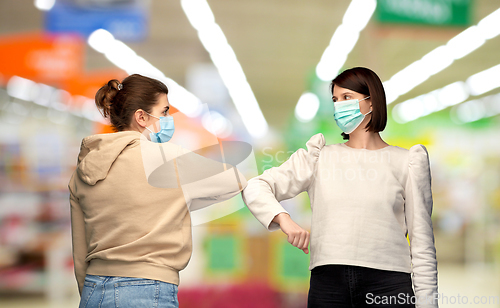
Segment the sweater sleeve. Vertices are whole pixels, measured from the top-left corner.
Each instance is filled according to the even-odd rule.
[[[242,193],[243,200],[253,215],[270,231],[274,231],[279,229],[279,225],[272,221],[276,215],[282,212],[288,213],[279,202],[294,197],[300,193],[307,190],[313,179],[320,153],[325,144],[324,136],[320,133],[312,136],[306,144],[307,150],[301,148],[291,155],[290,158],[278,167],[273,167],[263,172],[263,174],[249,180],[247,186]]]
[[[88,264],[85,260],[87,255],[87,245],[85,231],[84,216],[78,200],[74,195],[70,188],[71,223],[72,245],[73,258],[74,264],[74,268],[75,276],[77,281],[79,293],[81,295],[84,284],[84,281]]]
[[[201,209],[210,205],[224,201],[238,195],[247,185],[247,181],[244,175],[234,166],[216,161],[197,154],[186,149],[182,148],[180,156],[176,159],[180,182],[184,193],[187,200],[189,200],[188,206],[190,211]]]
[[[431,175],[430,164],[427,149],[421,144],[413,145],[409,150],[408,163],[409,167],[405,191],[406,196],[405,201],[405,215],[407,222],[408,232],[410,243],[410,248],[415,295],[417,300],[416,308],[431,307],[438,307],[437,300],[437,267],[436,252],[434,241],[433,228],[431,218],[433,203],[431,187]]]

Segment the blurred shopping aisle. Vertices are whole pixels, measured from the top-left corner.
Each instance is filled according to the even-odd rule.
[[[0,172],[0,307],[76,307],[78,301],[72,264],[67,183],[75,167],[81,139],[89,134],[109,132],[91,99],[99,86],[111,78],[122,78],[127,74],[123,69],[135,59],[120,56],[139,56],[155,65],[159,72],[178,82],[210,106],[209,114],[216,120],[223,135],[240,140],[248,134],[227,87],[194,28],[179,1],[158,0],[126,17],[112,7],[128,3],[143,5],[145,1],[125,0],[105,1],[114,13],[105,15],[105,20],[125,18],[125,27],[110,27],[117,40],[112,45],[128,52],[100,53],[106,48],[87,41],[89,31],[80,37],[66,34],[66,30],[94,31],[99,19],[86,4],[96,5],[99,1],[85,0],[65,1],[74,8],[73,13],[93,19],[68,18],[60,0],[52,9],[39,10],[40,6],[54,1],[17,0],[0,2]],[[404,77],[387,91],[409,90],[389,106],[388,127],[381,135],[388,143],[407,148],[420,142],[429,149],[433,179],[434,215],[440,291],[449,300],[440,307],[451,307],[462,296],[468,296],[469,303],[460,305],[473,307],[474,296],[492,296],[497,301],[500,291],[498,266],[500,262],[500,112],[499,79],[481,76],[500,62],[497,17],[482,23],[483,39],[475,26],[472,31],[463,31],[499,9],[499,2],[490,0],[430,1],[377,1],[385,11],[366,21],[367,28],[359,33],[359,43],[349,41],[354,47],[343,67],[362,66],[372,67],[385,82],[395,76]],[[262,1],[212,1],[208,3],[221,30],[226,34],[270,126],[269,132],[254,150],[259,173],[281,163],[313,134],[323,132],[329,144],[343,141],[334,122],[327,82],[313,73],[331,38],[330,52],[340,46],[332,37],[352,1],[276,2]],[[269,234],[246,210],[239,210],[225,221],[208,222],[214,217],[194,217],[199,224],[192,259],[183,276],[180,295],[181,307],[198,307],[203,300],[215,306],[220,293],[230,290],[243,298],[286,308],[304,307],[308,278],[308,257],[294,251],[279,232]],[[194,148],[200,148],[206,132],[203,119],[181,122],[176,120],[176,138],[182,139]],[[309,228],[310,212],[308,197],[300,196],[286,207],[302,226]],[[240,200],[222,205],[235,211],[244,207]],[[409,91],[414,81],[426,76],[428,80]],[[479,307],[500,307],[499,303],[485,302]],[[299,100],[304,90],[313,101]],[[240,290],[250,286],[262,297],[252,297],[252,289]],[[433,59],[436,63],[431,70],[425,68]],[[425,5],[435,4],[435,10],[425,10]],[[423,57],[429,61],[415,62]]]

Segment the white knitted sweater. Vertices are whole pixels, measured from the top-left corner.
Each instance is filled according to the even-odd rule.
[[[256,218],[270,231],[278,230],[280,226],[272,221],[277,214],[286,211],[279,202],[293,197],[304,191],[308,192],[311,204],[312,216],[310,246],[311,256],[309,270],[323,264],[345,264],[379,269],[412,273],[415,294],[421,301],[437,295],[437,265],[431,216],[433,206],[429,157],[425,146],[417,143],[408,150],[397,146],[389,146],[376,150],[356,149],[342,143],[326,145],[323,134],[316,134],[306,143],[307,149],[299,149],[281,166],[268,169],[263,174],[248,181],[248,185],[242,193],[245,203]],[[437,307],[437,300],[432,304],[417,303],[417,307]],[[408,233],[411,246],[406,239]]]

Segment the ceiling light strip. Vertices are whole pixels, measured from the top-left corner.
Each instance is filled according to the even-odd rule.
[[[106,30],[102,29],[98,29],[91,34],[88,39],[88,44],[95,50],[105,55],[108,60],[129,74],[139,74],[160,80],[168,86],[169,90],[169,102],[180,111],[190,117],[197,117],[201,111],[201,102],[196,96],[178,84],[173,80],[167,77],[158,69],[146,60],[138,55],[129,47],[124,43],[114,38],[112,34]]]
[[[500,93],[484,97],[479,99],[467,101],[457,106],[454,106],[451,111],[452,119],[461,124],[467,123],[479,120],[483,118],[491,117],[500,114]]]
[[[385,93],[386,91],[387,104],[394,102],[398,97],[407,93],[426,80],[451,65],[454,61],[467,55],[481,46],[488,40],[500,35],[500,9],[498,9],[484,18],[476,25],[470,27],[449,40],[447,44],[438,47],[430,52],[420,59],[397,73],[384,83]]]
[[[324,81],[330,81],[336,76],[344,64],[348,56],[358,41],[360,32],[364,29],[375,11],[377,3],[376,0],[352,0],[345,13],[341,25],[337,28],[332,37],[329,45],[324,52],[316,68],[316,73],[319,78]]]
[[[459,81],[451,84],[444,87],[397,104],[392,111],[393,118],[400,123],[405,123],[444,109],[450,106],[456,105],[465,101],[471,96],[477,96],[483,94],[500,87],[500,79],[496,77],[500,75],[500,64],[493,67],[470,76],[465,82]]]
[[[198,35],[202,44],[208,52],[222,79],[227,88],[236,108],[242,119],[244,125],[252,137],[257,138],[263,137],[268,132],[268,125],[263,115],[259,105],[233,50],[229,44],[223,32],[215,20],[213,13],[206,0],[181,0],[182,7],[188,19],[194,28],[198,31]]]
[[[348,56],[358,41],[360,32],[364,29],[374,13],[377,4],[376,0],[352,0],[345,13],[341,25],[337,28],[332,37],[329,45],[325,50],[319,62],[316,67],[316,75],[323,81],[330,81],[335,78],[347,59]],[[304,92],[301,96],[295,108],[295,116],[300,121],[306,123],[312,120],[316,115],[319,108],[318,98],[315,94],[308,92]]]

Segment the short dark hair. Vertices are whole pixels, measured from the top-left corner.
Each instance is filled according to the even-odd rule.
[[[115,79],[110,80],[97,91],[95,98],[95,102],[100,112],[105,118],[109,117],[112,126],[115,131],[122,131],[129,128],[132,120],[132,117],[136,110],[141,109],[150,113],[153,107],[157,102],[159,94],[168,94],[168,88],[164,83],[158,80],[137,74],[134,74],[127,77],[121,82],[121,87],[119,81]]]
[[[385,129],[387,122],[387,108],[385,92],[381,80],[374,71],[364,67],[355,67],[346,70],[333,79],[330,85],[330,89],[333,97],[334,87],[335,85],[369,96],[372,103],[372,109],[371,118],[365,127],[366,131],[379,132]],[[342,132],[342,136],[344,140],[349,140],[349,134]]]

